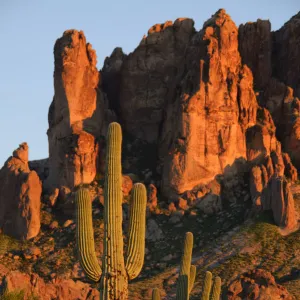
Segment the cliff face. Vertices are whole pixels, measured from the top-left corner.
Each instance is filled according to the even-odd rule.
[[[253,23],[248,23],[239,27],[239,50],[241,54],[243,63],[247,64],[253,72],[255,88],[259,93],[259,102],[270,111],[277,128],[277,135],[283,146],[283,149],[290,154],[298,169],[300,166],[300,131],[299,110],[300,104],[299,100],[300,92],[300,60],[299,56],[300,50],[300,13],[299,13],[286,22],[282,28],[274,32],[271,32],[271,26],[269,21],[265,21],[259,20]]]
[[[196,32],[191,19],[177,19],[174,24],[170,21],[152,26],[135,51],[127,56],[119,49],[115,50],[110,58],[106,59],[102,72],[105,83],[102,87],[108,96],[110,106],[115,108],[126,134],[156,145],[158,159],[156,169],[161,179],[161,190],[166,197],[173,198],[202,184],[207,184],[220,174],[229,174],[241,172],[241,163],[249,167],[262,164],[274,154],[281,160],[290,161],[288,154],[282,152],[281,147],[292,156],[292,161],[298,162],[298,127],[299,101],[293,94],[292,87],[298,89],[299,80],[297,71],[299,61],[290,61],[289,56],[294,57],[298,50],[292,49],[291,44],[297,42],[298,14],[276,32],[271,32],[270,22],[260,20],[237,27],[222,8],[206,22],[200,31]],[[291,163],[282,167],[294,181],[297,177],[297,172]],[[270,192],[276,190],[282,204],[290,197],[287,190],[286,195],[268,184]],[[277,216],[277,223],[292,227],[296,224],[291,216],[289,222]],[[282,75],[280,71],[281,61],[285,61],[286,65]],[[269,175],[274,176],[284,182],[283,174]],[[275,215],[278,206],[270,205]],[[112,86],[118,87],[118,91],[111,89]],[[286,204],[281,207],[291,207]],[[287,66],[293,64],[292,69]],[[283,186],[288,189],[285,182]],[[263,209],[267,206],[260,205]]]
[[[226,167],[231,167],[238,158],[246,158],[246,145],[245,132],[247,128],[255,124],[257,103],[252,87],[252,75],[250,70],[241,64],[237,41],[238,31],[236,26],[224,10],[220,10],[210,19],[204,25],[203,29],[194,35],[187,48],[181,75],[177,82],[177,91],[166,107],[166,118],[164,122],[160,141],[160,159],[163,163],[162,174],[163,189],[167,193],[171,190],[181,193],[201,183],[206,183],[218,174],[222,174]]]
[[[132,151],[133,161],[127,160],[127,167],[136,164],[136,169],[140,168],[134,150],[141,140],[147,151],[137,150],[142,154],[147,170],[140,170],[151,184],[155,179],[160,191],[170,201],[179,201],[184,208],[190,200],[179,197],[191,189],[201,198],[210,199],[209,192],[202,193],[199,189],[217,180],[221,176],[238,176],[242,173],[252,172],[252,203],[261,209],[272,209],[277,223],[290,228],[295,225],[293,202],[285,177],[297,180],[297,171],[293,165],[300,166],[300,120],[299,116],[300,102],[298,98],[300,82],[299,13],[276,32],[271,32],[270,22],[260,20],[237,27],[225,10],[221,9],[205,22],[199,33],[195,30],[193,20],[184,18],[152,26],[134,51],[128,55],[124,54],[121,48],[116,48],[110,57],[106,58],[103,69],[99,73],[96,67],[96,53],[86,41],[83,31],[68,30],[56,41],[54,49],[55,66],[54,71],[54,97],[49,109],[49,160],[32,163],[33,168],[38,171],[43,181],[43,187],[54,205],[57,199],[67,199],[75,186],[84,183],[90,184],[103,171],[105,148],[103,137],[110,122],[117,119],[122,125],[125,140],[130,137],[133,145],[123,145]],[[265,190],[272,194],[272,198],[265,197]],[[269,203],[273,199],[277,204]],[[205,191],[213,191],[208,187]]]
[[[72,188],[81,183],[90,183],[94,178],[96,174],[96,167],[99,148],[98,139],[100,135],[104,116],[104,101],[102,92],[97,89],[99,82],[99,73],[96,67],[96,54],[91,45],[87,43],[83,32],[79,32],[74,30],[65,31],[61,38],[57,40],[54,49],[55,64],[54,77],[54,84],[55,94],[49,110],[49,127],[48,131],[49,147],[49,175],[45,183],[45,187],[49,189],[57,188],[61,186],[65,186]]]

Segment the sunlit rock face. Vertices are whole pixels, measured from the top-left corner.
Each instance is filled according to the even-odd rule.
[[[56,41],[54,49],[55,64],[54,75],[54,84],[55,94],[49,110],[49,127],[48,131],[49,147],[49,175],[45,183],[45,189],[51,189],[63,186],[71,188],[81,183],[90,183],[95,177],[97,170],[97,161],[99,150],[99,146],[98,139],[100,135],[104,117],[104,97],[99,88],[99,73],[96,67],[96,54],[90,43],[86,43],[86,39],[82,31],[70,30],[64,32],[63,36]]]
[[[0,229],[5,234],[20,239],[26,240],[37,236],[40,230],[40,215],[41,201],[42,185],[38,175],[35,171],[31,171],[28,164],[28,147],[27,143],[22,143],[13,153],[12,157],[9,157],[0,171]]]

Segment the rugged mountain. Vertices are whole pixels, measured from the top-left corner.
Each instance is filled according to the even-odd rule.
[[[263,51],[272,55],[271,46],[270,27],[268,22],[259,22],[260,35],[249,34],[242,26],[239,30],[226,12],[221,9],[207,21],[199,32],[194,29],[192,19],[177,19],[174,24],[169,21],[163,24],[154,25],[134,51],[126,57],[118,47],[110,58],[106,59],[102,73],[106,83],[110,79],[110,85],[107,83],[102,87],[107,94],[112,107],[118,107],[117,113],[126,133],[136,139],[155,144],[158,158],[156,170],[161,178],[160,186],[162,194],[173,201],[178,201],[178,195],[213,181],[217,177],[247,172],[253,164],[260,164],[273,153],[282,156],[280,143],[276,136],[276,129],[269,111],[260,108],[253,86],[253,76],[249,67],[242,63],[240,52],[244,53],[258,77],[257,84],[261,86],[265,85],[265,78],[271,74],[271,57],[266,57],[262,60],[252,62],[252,55],[255,59],[260,55],[250,51],[248,45],[256,43],[256,39],[264,39]],[[119,87],[118,93],[109,86]],[[152,151],[144,156],[155,156]],[[256,70],[253,65],[264,70]]]
[[[49,159],[28,162],[28,146],[23,142],[0,170],[0,235],[0,294],[22,288],[28,296],[33,294],[52,299],[98,299],[97,285],[89,284],[79,265],[75,248],[74,195],[79,185],[85,185],[91,197],[97,257],[103,252],[103,185],[105,158],[105,137],[108,124],[116,119],[121,124],[123,132],[122,156],[123,228],[125,234],[129,225],[129,198],[134,182],[144,182],[148,192],[145,263],[141,276],[129,286],[129,299],[150,299],[152,288],[156,287],[170,299],[175,299],[176,283],[182,238],[187,230],[195,235],[193,264],[197,267],[196,283],[190,299],[200,299],[204,270],[209,270],[222,278],[223,298],[240,299],[263,297],[289,299],[299,291],[299,247],[300,187],[297,181],[300,164],[299,147],[300,75],[300,13],[296,15],[279,30],[272,33],[270,22],[262,20],[237,26],[224,9],[219,9],[197,32],[191,19],[183,18],[152,26],[134,51],[127,55],[118,47],[105,60],[102,71],[96,69],[96,54],[81,31],[67,30],[56,42],[54,48],[54,97],[49,109],[48,121]]]

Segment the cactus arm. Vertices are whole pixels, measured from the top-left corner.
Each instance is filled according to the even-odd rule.
[[[188,300],[189,298],[189,280],[190,274],[191,262],[193,243],[193,235],[191,232],[187,232],[185,236],[183,253],[181,261],[180,270],[177,286],[177,290],[176,297],[177,300]]]
[[[211,300],[220,300],[221,286],[221,278],[217,276],[215,279],[213,286],[212,292],[212,296]]]
[[[122,216],[122,181],[121,158],[122,132],[121,127],[118,123],[114,122],[108,126],[107,140],[106,161],[106,166],[104,192],[104,253],[102,263],[103,272],[100,284],[100,299],[105,300],[119,299],[120,300],[128,298],[128,278],[126,273],[123,252]]]
[[[158,288],[154,288],[152,291],[152,300],[161,300],[160,293]]]
[[[212,279],[212,273],[208,271],[207,270],[206,274],[203,287],[202,292],[202,298],[200,299],[205,300],[209,300],[210,293],[211,289]]]
[[[134,185],[130,205],[130,218],[128,236],[128,244],[126,264],[126,269],[129,279],[133,279],[138,276],[144,264],[145,246],[146,209],[147,195],[145,185],[138,183]]]
[[[192,265],[191,264],[190,270],[189,283],[188,281],[189,291],[189,295],[192,290],[194,285],[196,274],[196,266]]]
[[[95,282],[98,282],[101,276],[101,269],[96,256],[95,251],[94,239],[92,219],[92,211],[91,202],[90,198],[89,193],[86,189],[81,189],[77,191],[75,199],[76,207],[76,235],[77,249],[81,266],[89,279]]]

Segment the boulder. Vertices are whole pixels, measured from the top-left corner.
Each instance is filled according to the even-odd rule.
[[[94,300],[99,299],[99,290],[92,288],[89,284],[78,281],[74,281],[70,279],[61,279],[57,278],[51,283],[47,283],[35,273],[29,274],[25,274],[18,271],[11,271],[5,275],[3,282],[3,290],[10,292],[23,290],[26,297],[39,297],[44,300],[60,299],[69,300]]]
[[[230,284],[227,290],[227,297],[226,299],[230,300],[253,299],[267,299],[278,300],[282,299],[291,300],[294,298],[287,292],[286,288],[276,283],[274,278],[271,273],[266,271],[262,269],[257,269],[244,274]]]
[[[41,202],[42,184],[36,172],[30,170],[28,163],[28,147],[27,143],[23,143],[13,152],[13,156],[8,159],[0,171],[0,228],[6,234],[19,239],[30,239],[34,237],[39,233],[40,227],[40,214]]]

